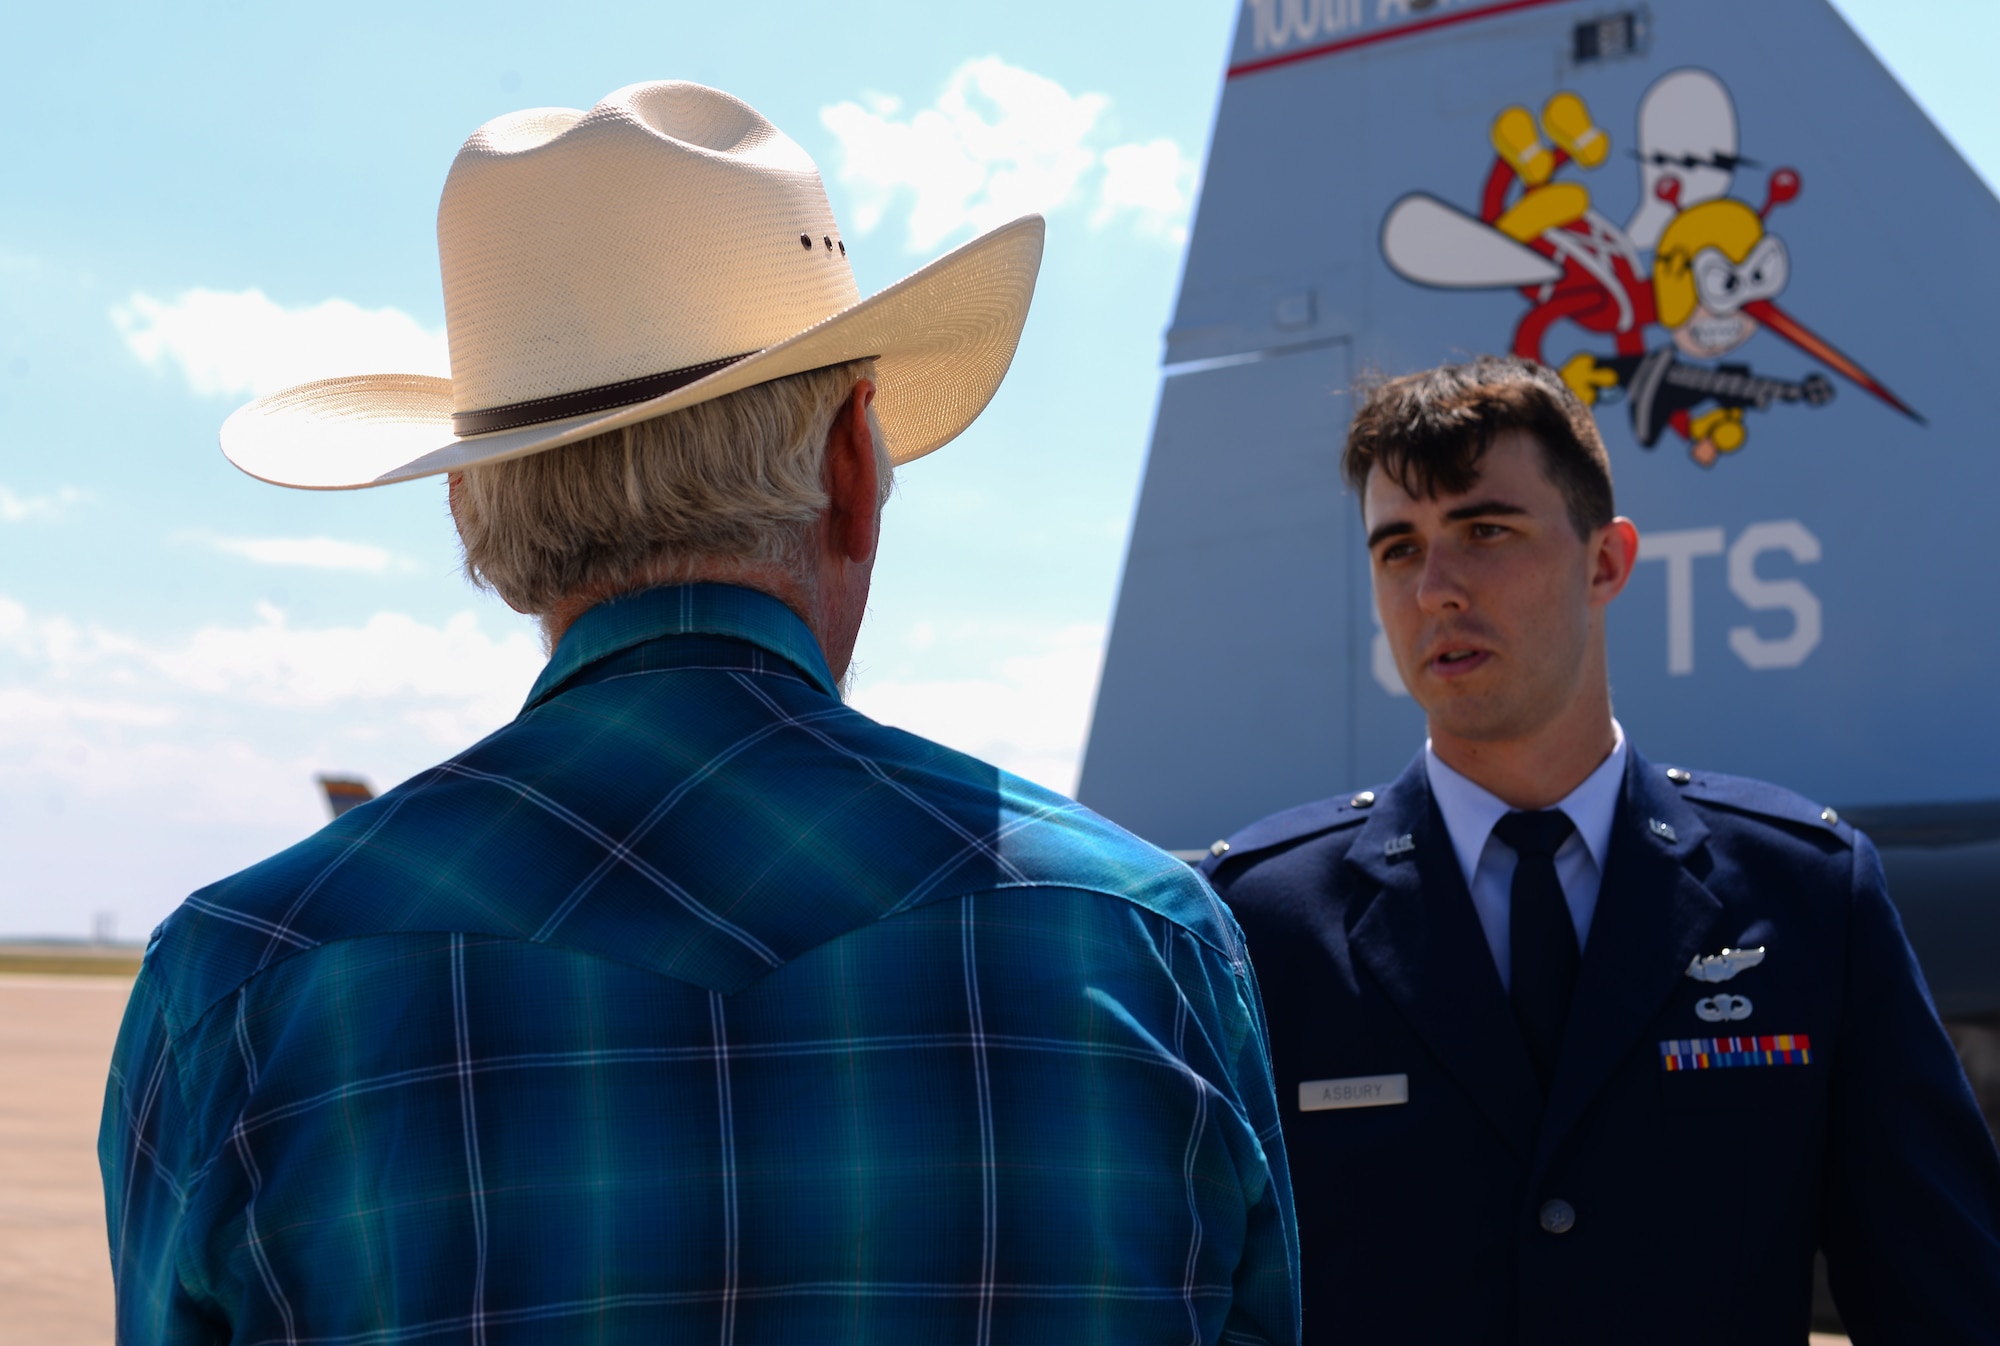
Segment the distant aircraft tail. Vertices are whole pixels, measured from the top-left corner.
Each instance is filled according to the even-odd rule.
[[[348,811],[372,800],[375,796],[373,790],[365,780],[355,777],[345,777],[320,774],[317,779],[324,792],[333,817],[338,818]]]

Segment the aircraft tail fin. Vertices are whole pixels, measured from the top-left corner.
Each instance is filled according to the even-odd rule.
[[[361,778],[321,774],[316,778],[323,791],[333,817],[338,818],[350,810],[375,798],[375,793],[367,782]]]

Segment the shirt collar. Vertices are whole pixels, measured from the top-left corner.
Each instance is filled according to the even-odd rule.
[[[1438,759],[1428,738],[1425,745],[1425,761],[1432,794],[1442,815],[1462,872],[1471,880],[1495,824],[1512,810],[1511,806]],[[1621,727],[1614,718],[1614,747],[1604,760],[1577,787],[1554,806],[1567,814],[1601,875],[1603,873],[1623,776],[1627,743]]]
[[[722,636],[747,641],[793,664],[820,691],[837,698],[837,689],[817,640],[805,623],[782,601],[753,589],[714,583],[657,587],[616,597],[587,610],[567,629],[528,697],[524,709],[533,707],[587,666],[632,647],[664,637],[696,634]]]

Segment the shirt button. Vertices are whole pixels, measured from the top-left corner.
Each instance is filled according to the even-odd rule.
[[[1553,1234],[1567,1233],[1575,1224],[1576,1215],[1572,1204],[1560,1199],[1553,1199],[1543,1203],[1539,1211],[1539,1225],[1544,1231]]]

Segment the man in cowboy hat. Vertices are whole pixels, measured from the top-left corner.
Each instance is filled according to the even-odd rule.
[[[689,83],[620,89],[590,111],[524,111],[476,131],[448,177],[438,218],[453,378],[378,376],[307,384],[244,407],[222,432],[232,462],[278,484],[338,489],[445,473],[470,573],[543,623],[554,654],[515,722],[272,859],[196,894],[154,933],[118,1046],[99,1140],[124,1341],[531,1339],[1289,1341],[1297,1336],[1296,1239],[1258,997],[1235,925],[1193,873],[1059,796],[855,713],[841,703],[892,470],[960,434],[996,391],[1017,343],[1041,254],[1042,221],[1017,220],[862,301],[815,167],[802,150],[741,101]]]

